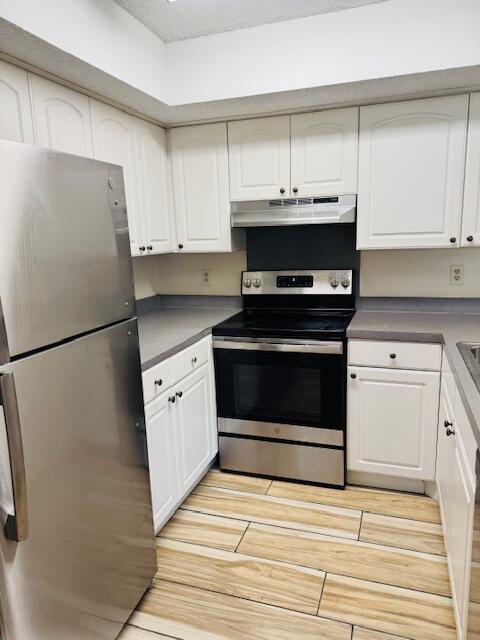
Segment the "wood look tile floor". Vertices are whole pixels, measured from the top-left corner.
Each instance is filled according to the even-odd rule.
[[[158,571],[153,587],[146,593],[118,640],[456,640],[455,626],[438,505],[433,499],[404,493],[351,487],[343,491],[237,475],[210,470],[160,533],[157,542]]]

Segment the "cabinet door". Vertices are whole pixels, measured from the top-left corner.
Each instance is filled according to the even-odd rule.
[[[466,164],[463,215],[462,237],[461,242],[462,246],[480,245],[480,93],[471,94],[470,101],[470,106]]]
[[[137,160],[138,182],[140,193],[141,214],[146,254],[171,252],[173,248],[171,216],[171,201],[170,186],[168,178],[168,166],[166,136],[164,129],[135,117],[135,133]]]
[[[87,157],[93,157],[92,135],[89,98],[63,86],[40,77],[30,74],[30,81],[36,142],[39,146]]]
[[[175,436],[174,432],[175,426],[174,418],[175,411],[174,404],[168,401],[170,393],[166,392],[147,406],[146,414],[147,443],[150,474],[150,479],[155,532],[157,533],[177,506],[178,500],[178,490],[176,462]]]
[[[0,61],[0,138],[30,144],[34,144],[34,140],[27,73],[16,67]]]
[[[173,129],[170,133],[173,184],[177,229],[178,248],[186,252],[231,251],[230,208],[228,193],[228,172],[226,123],[218,123]]]
[[[438,413],[439,372],[392,370],[377,368],[349,367],[348,388],[348,468],[353,470],[402,477],[426,480],[433,480],[435,476],[435,465]]]
[[[434,247],[459,246],[465,158],[465,144],[467,125],[468,96],[463,95],[370,106],[360,108],[360,133],[359,156],[357,243],[358,249]]]
[[[453,445],[454,441],[451,435],[447,435],[447,428],[453,429],[453,404],[447,387],[442,377],[440,401],[437,446],[436,475],[436,484],[438,492],[442,519],[444,537],[446,540],[447,534],[447,526],[450,519],[449,514],[449,496],[453,450]]]
[[[291,116],[291,176],[292,196],[304,197],[322,195],[357,194],[358,124],[359,112],[358,108],[352,108]]]
[[[211,457],[211,447],[212,415],[210,403],[211,394],[208,364],[205,364],[195,372],[189,375],[174,388],[177,395],[176,410],[177,424],[176,428],[178,455],[177,463],[178,467],[179,487],[181,496],[186,495],[207,467]]]
[[[134,126],[134,119],[126,113],[98,101],[91,100],[91,105],[93,140],[94,155],[96,159],[123,166],[131,251],[133,255],[145,255],[145,250],[141,251],[140,247],[144,247],[143,240],[143,229],[141,223],[141,212],[138,197],[138,186],[136,180],[137,173],[135,147]]]
[[[451,436],[454,440],[449,495],[448,499],[449,503],[447,519],[447,530],[446,545],[450,568],[453,602],[459,638],[465,638],[466,620],[469,596],[470,572],[473,526],[475,496],[473,479],[471,478],[464,450],[460,439],[456,436]]]
[[[234,201],[251,200],[258,200],[283,197],[288,198],[290,194],[290,120],[288,115],[279,117],[252,119],[228,123],[228,144],[230,175],[230,200]]]

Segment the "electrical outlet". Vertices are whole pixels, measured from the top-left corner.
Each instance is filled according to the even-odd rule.
[[[211,286],[212,276],[211,269],[202,269],[201,274],[201,282],[202,286]]]
[[[464,285],[464,265],[450,265],[450,285]]]

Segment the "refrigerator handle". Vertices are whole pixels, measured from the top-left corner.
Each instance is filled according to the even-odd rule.
[[[12,372],[0,375],[0,403],[4,410],[12,479],[15,512],[14,516],[8,515],[5,527],[5,535],[7,539],[14,540],[19,542],[24,541],[28,538],[28,524],[27,501],[25,468],[22,439],[20,423],[14,379]]]

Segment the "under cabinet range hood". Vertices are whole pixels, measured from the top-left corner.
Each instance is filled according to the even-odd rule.
[[[277,226],[344,223],[355,222],[356,204],[356,195],[342,195],[340,196],[322,197],[236,202],[231,202],[231,227]]]

